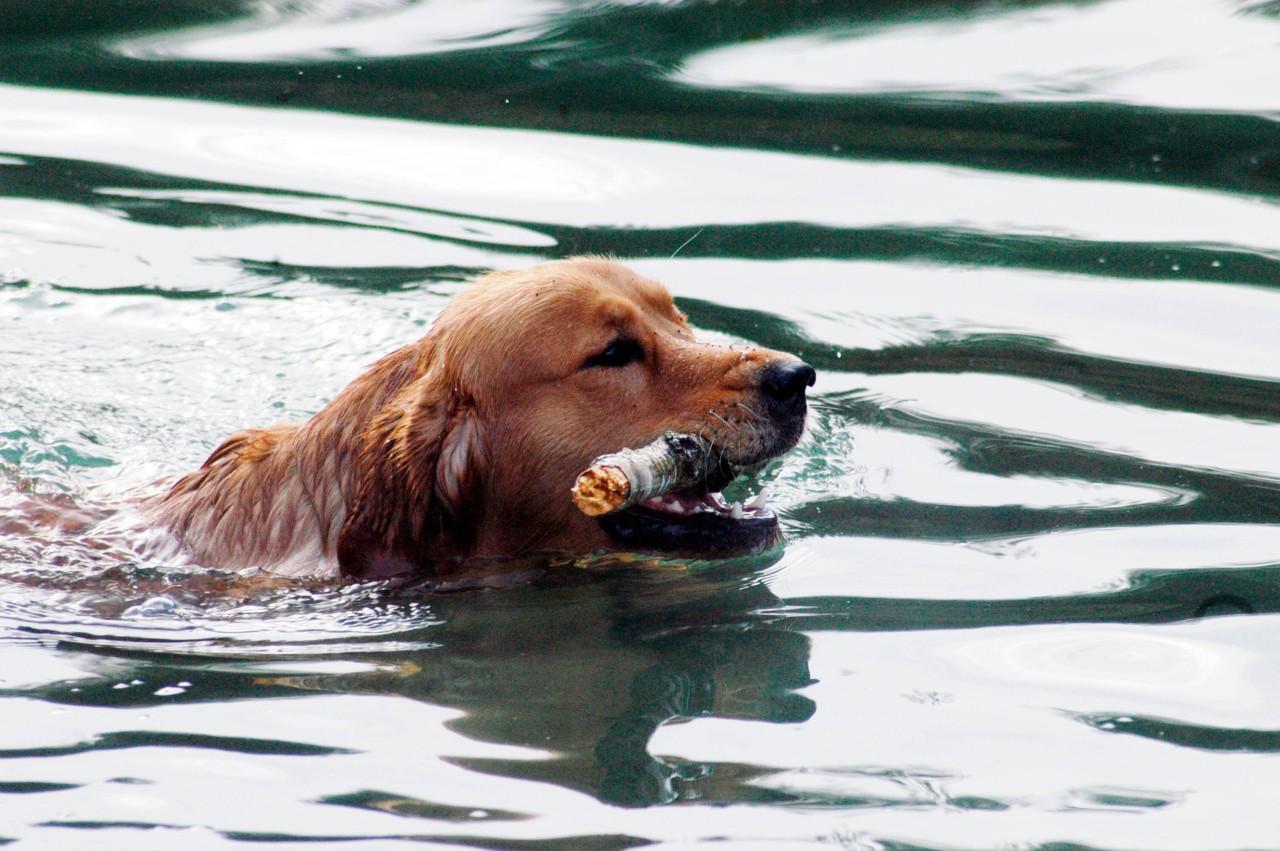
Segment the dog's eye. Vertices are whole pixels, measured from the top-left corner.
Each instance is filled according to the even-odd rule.
[[[612,342],[598,353],[588,358],[583,365],[584,369],[596,367],[618,368],[644,359],[644,351],[640,343],[632,339],[620,338]]]

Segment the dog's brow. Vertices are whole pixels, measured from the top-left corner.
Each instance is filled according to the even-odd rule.
[[[604,303],[599,310],[598,314],[605,324],[611,327],[618,328],[631,323],[635,317],[635,311],[620,302],[613,301]]]
[[[674,299],[666,288],[647,281],[646,283],[637,288],[637,300],[665,317],[680,316],[680,312],[675,308]]]

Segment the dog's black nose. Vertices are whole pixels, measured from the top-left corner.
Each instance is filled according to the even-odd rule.
[[[774,364],[767,368],[762,378],[761,388],[766,397],[779,408],[785,411],[803,408],[805,397],[805,389],[813,385],[816,379],[816,371],[809,364],[798,361],[781,364]]]

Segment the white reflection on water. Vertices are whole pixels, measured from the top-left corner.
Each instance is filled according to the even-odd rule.
[[[1249,657],[1238,648],[1226,644],[1173,634],[1172,630],[1149,628],[1139,631],[1130,626],[1091,625],[1039,629],[1035,632],[1004,630],[974,637],[959,637],[951,644],[935,651],[947,662],[974,678],[1022,684],[1029,688],[1066,689],[1073,705],[1096,705],[1098,692],[1115,699],[1125,693],[1158,695],[1165,700],[1183,701],[1202,710],[1208,707],[1231,707],[1234,711],[1259,705],[1259,697],[1246,676]]]
[[[981,473],[961,468],[954,461],[955,445],[950,441],[887,429],[846,427],[857,448],[852,457],[829,465],[830,474],[806,472],[803,478],[805,497],[844,496],[887,500],[902,499],[929,504],[956,506],[1016,506],[1035,509],[1058,508],[1084,508],[1101,509],[1187,502],[1195,495],[1182,489],[1144,484],[1087,481],[1083,479],[1049,475],[1017,475]],[[857,462],[892,458],[892,464],[877,463],[869,468]]]
[[[1199,189],[1045,178],[927,165],[882,163],[527,131],[483,129],[317,113],[0,87],[0,151],[84,159],[203,180],[420,207],[464,215],[581,226],[658,227],[791,221],[842,227],[953,228],[975,233],[1024,234],[1112,241],[1215,244],[1265,251],[1280,247],[1280,208],[1263,201]]]
[[[1272,423],[1250,422],[1230,417],[1156,409],[1095,399],[1061,385],[1014,377],[976,374],[907,374],[863,378],[860,383],[886,406],[940,421],[991,425],[1001,433],[1038,437],[1106,453],[1184,468],[1227,472],[1248,478],[1280,479],[1280,460],[1272,450],[1280,440],[1280,427]]]
[[[527,42],[545,33],[548,19],[564,5],[546,0],[436,0],[432,2],[348,0],[303,2],[255,3],[250,18],[226,24],[208,25],[125,40],[114,45],[114,51],[126,57],[145,60],[188,59],[237,62],[310,61],[420,55],[460,50],[477,50]]]
[[[1233,524],[1186,524],[1095,528],[962,543],[876,537],[806,538],[789,542],[784,562],[766,578],[771,591],[780,598],[841,597],[855,589],[859,597],[912,600],[1012,600],[1116,592],[1132,586],[1134,574],[1273,565],[1280,550],[1280,526]],[[1189,616],[1194,612],[1195,598],[1168,602]]]
[[[859,810],[841,810],[849,825],[885,837],[908,836],[916,846],[956,848],[1041,847],[1067,838],[1093,848],[1203,848],[1206,824],[1221,847],[1253,847],[1260,824],[1253,814],[1266,809],[1274,760],[1266,754],[1227,754],[1132,736],[1118,736],[1079,722],[1076,712],[1105,712],[1223,726],[1273,727],[1277,681],[1266,651],[1274,617],[1170,625],[1028,626],[961,631],[813,632],[810,668],[816,682],[804,691],[819,707],[806,724],[794,726],[709,718],[662,726],[651,743],[651,751],[671,758],[731,765],[748,752],[754,764],[775,769],[753,783],[817,797],[864,799]]]
[[[589,798],[550,785],[499,780],[457,765],[467,759],[538,759],[544,755],[533,748],[481,742],[452,731],[448,726],[460,712],[394,696],[311,694],[300,688],[297,697],[267,701],[155,702],[141,710],[105,711],[101,706],[64,706],[51,724],[49,703],[38,700],[8,700],[5,713],[12,724],[0,734],[0,746],[25,749],[74,747],[87,739],[155,732],[157,738],[278,743],[281,748],[335,748],[338,752],[328,756],[286,756],[220,747],[127,747],[42,760],[57,766],[41,772],[37,759],[11,759],[22,777],[71,777],[71,788],[58,795],[35,795],[21,808],[8,807],[2,818],[9,832],[29,823],[56,837],[47,848],[225,848],[235,844],[225,833],[299,835],[296,845],[328,839],[345,840],[363,848],[411,848],[441,829],[439,822],[409,823],[381,810],[323,805],[324,798],[361,789],[394,789],[400,796],[480,811],[500,800],[529,813],[550,813],[548,829],[574,835],[568,812],[591,816]],[[519,834],[526,822],[445,823],[450,834]],[[57,829],[68,821],[100,828],[92,831]],[[79,657],[81,665],[93,666],[93,658]],[[119,778],[146,778],[145,782],[121,782]],[[407,829],[418,842],[406,843]]]
[[[404,231],[465,241],[524,247],[552,247],[557,244],[555,238],[529,229],[472,218],[453,216],[396,206],[372,204],[342,199],[302,197],[298,196],[217,190],[147,190],[103,189],[100,194],[186,203],[220,205],[287,214],[312,219]],[[360,234],[359,239],[368,239],[368,234]]]
[[[243,261],[289,264],[305,267],[425,267],[449,264],[479,268],[494,263],[494,254],[469,246],[385,228],[375,230],[308,223],[259,224],[236,227],[168,227],[128,219],[114,211],[56,202],[0,198],[0,260],[5,270],[30,282],[49,282],[89,289],[149,287],[162,292],[182,291],[239,294],[269,293],[280,298],[307,288],[282,284],[277,278],[246,273]],[[457,232],[463,225],[436,221],[437,229]],[[326,218],[323,204],[312,211]],[[251,200],[242,200],[240,206],[255,207]],[[480,233],[465,238],[481,243]],[[414,225],[421,228],[428,223],[415,219]]]
[[[1014,99],[1051,100],[1081,98],[1167,107],[1262,111],[1280,109],[1280,97],[1275,86],[1277,24],[1265,15],[1231,15],[1226,3],[1204,0],[1115,0],[1111,2],[997,7],[974,18],[805,34],[714,49],[690,59],[674,79],[690,85],[719,88],[762,88],[815,93],[864,93],[991,94]]]

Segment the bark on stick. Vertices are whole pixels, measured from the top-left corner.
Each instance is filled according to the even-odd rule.
[[[598,457],[578,478],[572,490],[573,502],[585,515],[598,516],[622,509],[666,493],[698,485],[706,481],[720,463],[707,440],[695,435],[668,432],[648,445],[635,449],[626,449]]]

